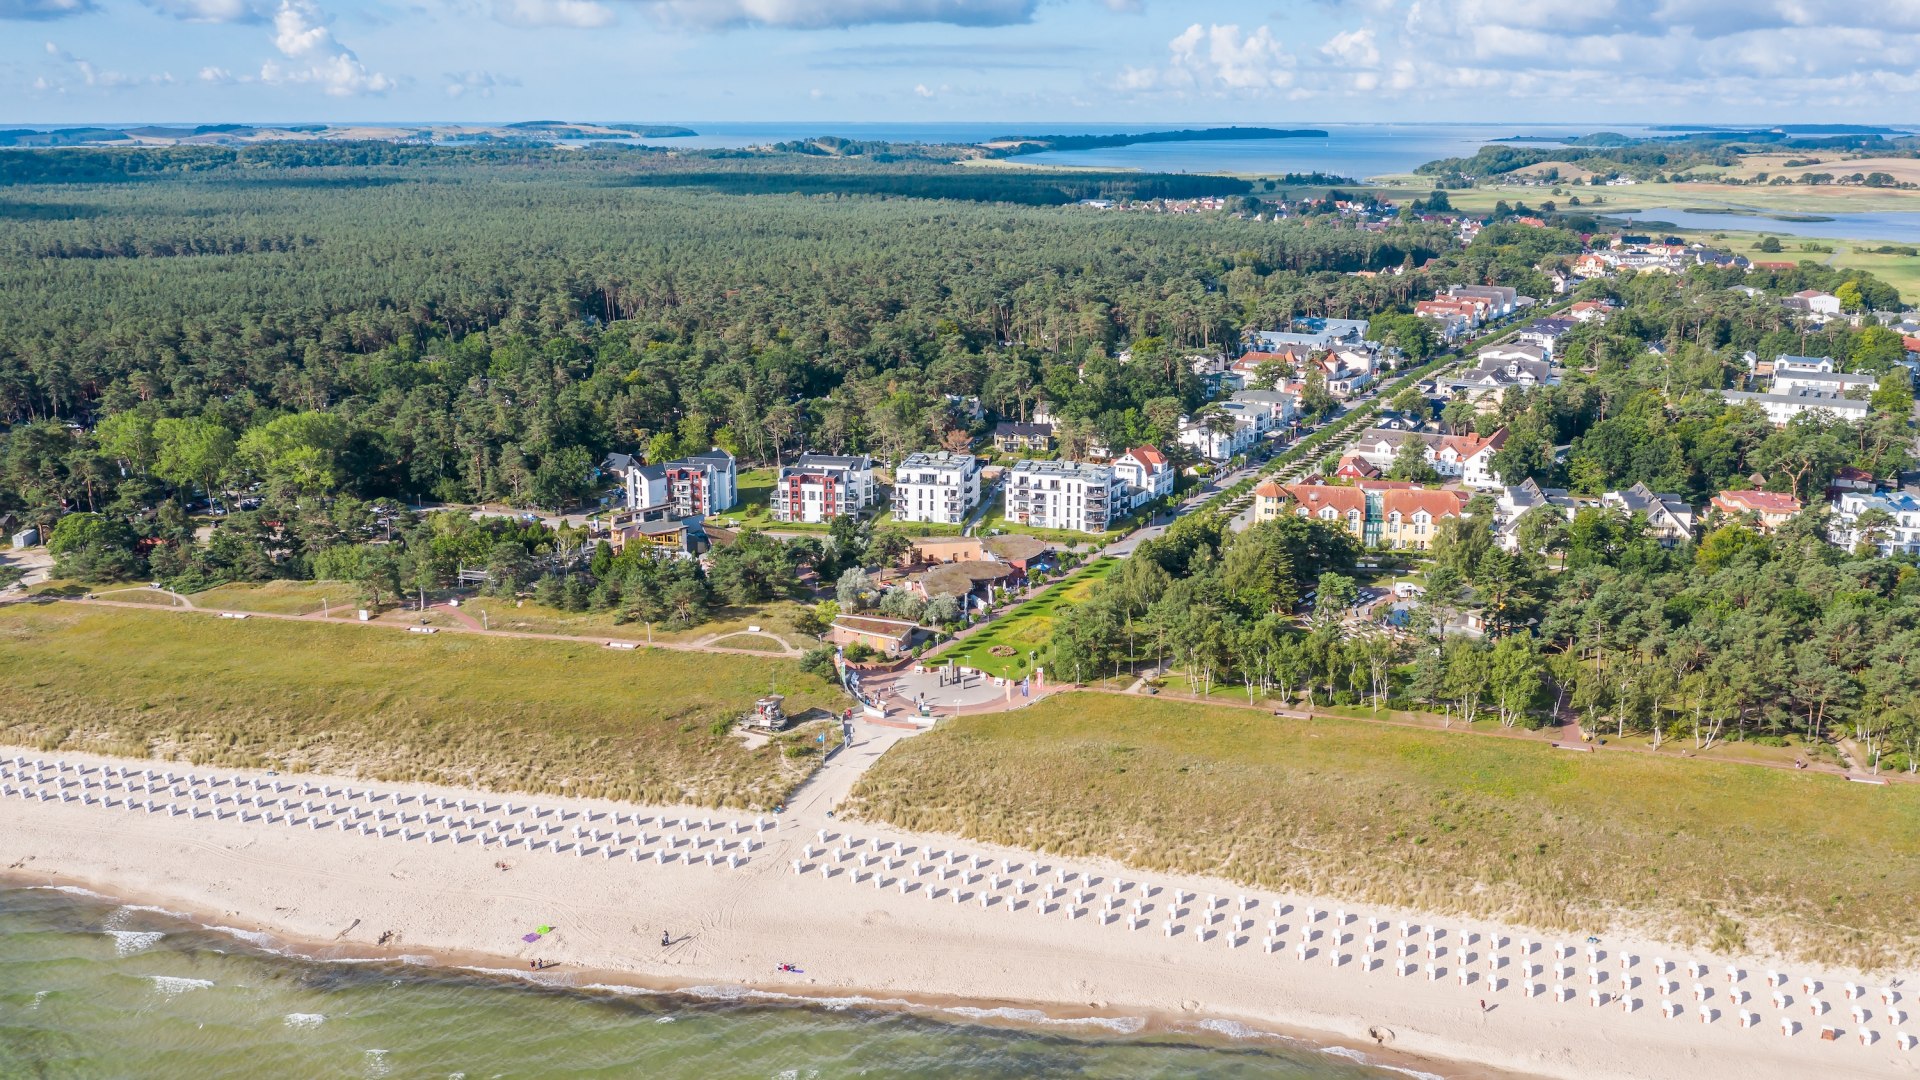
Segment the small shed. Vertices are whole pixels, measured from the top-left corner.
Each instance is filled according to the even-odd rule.
[[[899,655],[910,650],[923,632],[918,624],[910,621],[864,616],[842,615],[834,620],[825,637],[834,644],[844,646],[860,643],[889,656]]]

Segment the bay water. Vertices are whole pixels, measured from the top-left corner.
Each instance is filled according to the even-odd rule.
[[[1351,1054],[1221,1024],[1152,1030],[1129,1018],[1065,1024],[1020,1011],[890,1007],[858,998],[809,1003],[713,990],[671,994],[574,984],[564,971],[539,984],[510,973],[436,968],[428,962],[309,960],[284,955],[266,942],[75,890],[0,887],[0,1077],[216,1080],[270,1077],[645,1077],[649,1080],[870,1077],[1295,1078],[1346,1080],[1407,1075],[1406,1071],[1362,1064]]]

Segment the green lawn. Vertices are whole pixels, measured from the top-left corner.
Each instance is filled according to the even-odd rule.
[[[1093,588],[1118,562],[1112,558],[1101,558],[1050,586],[1038,596],[1008,612],[981,632],[956,644],[938,655],[938,661],[951,660],[960,665],[1002,677],[1019,677],[1031,670],[1030,655],[1038,651],[1043,666],[1055,618],[1062,609],[1085,598]],[[1013,655],[997,656],[991,651],[997,646],[1012,648]]]
[[[789,712],[839,704],[833,688],[786,660],[659,651],[622,652],[598,646],[460,635],[416,635],[355,625],[261,620],[53,604],[0,608],[0,742],[64,749],[477,785],[498,790],[561,792],[721,805],[771,806],[805,774],[806,762],[784,759],[781,745],[749,751],[723,727],[771,689],[787,694]]]
[[[983,517],[977,533],[984,536],[997,531],[1031,536],[1054,543],[1082,548],[1103,546],[1120,538],[1133,528],[1133,518],[1124,519],[1114,527],[1100,533],[1089,533],[1057,529],[1036,528],[1008,521],[1005,515],[1005,496],[1004,491],[994,502]]]
[[[1722,948],[1778,948],[1793,956],[1879,968],[1920,956],[1911,899],[1920,889],[1920,785],[1869,787],[1827,776],[1665,756],[1567,753],[1537,742],[1329,720],[1283,720],[1249,710],[1094,693],[1070,693],[1010,713],[954,718],[891,751],[862,779],[849,804],[861,817],[1074,856],[1111,856],[1146,870],[1216,873],[1263,887],[1300,889],[1361,901],[1405,904],[1460,916],[1498,917],[1574,933],[1629,926]]]

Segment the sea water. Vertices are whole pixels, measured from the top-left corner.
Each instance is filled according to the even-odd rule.
[[[565,984],[572,976],[557,970],[548,985],[502,973],[439,969],[424,962],[303,960],[276,953],[263,938],[224,932],[163,913],[80,892],[0,887],[0,1077],[282,1078],[293,1077],[643,1077],[647,1078],[1046,1077],[1370,1078],[1407,1075],[1352,1060],[1350,1048],[1320,1048],[1214,1021],[1152,1032],[1125,1016],[1065,1024],[1019,1010],[901,1008],[857,998],[803,1002],[716,990],[671,994]]]

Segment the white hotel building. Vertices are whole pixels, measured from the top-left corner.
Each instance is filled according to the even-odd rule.
[[[895,469],[892,502],[893,519],[897,521],[948,524],[962,524],[981,498],[981,467],[979,459],[972,455],[940,451],[911,454]]]
[[[1010,469],[1006,485],[1006,521],[1015,524],[1088,533],[1103,533],[1113,519],[1117,501],[1122,497],[1123,487],[1110,465],[1058,461],[1020,460]]]

